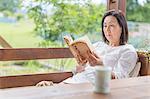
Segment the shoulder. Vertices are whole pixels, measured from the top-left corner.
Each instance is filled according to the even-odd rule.
[[[124,45],[123,45],[120,50],[120,54],[126,57],[130,57],[128,56],[133,57],[137,58],[137,54],[136,49],[132,46],[134,45],[128,44]]]
[[[136,49],[132,46],[134,45],[128,44],[124,45],[123,45],[121,49],[121,51],[126,52],[136,52]]]

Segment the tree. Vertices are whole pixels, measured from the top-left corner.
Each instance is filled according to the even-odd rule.
[[[149,0],[145,0],[147,1],[143,4],[145,5],[140,5],[138,1],[139,0],[127,0],[127,19],[131,21],[146,22],[150,22],[150,13],[149,15],[150,11],[150,4]]]
[[[146,0],[147,3],[150,3],[150,0]]]
[[[78,0],[68,0],[66,3],[65,0],[48,0],[44,2],[37,0],[40,4],[34,7],[29,8],[29,14],[30,18],[34,19],[34,21],[36,25],[35,31],[40,35],[46,40],[54,41],[58,39],[58,36],[62,33],[72,33],[80,34],[96,32],[100,32],[101,20],[105,9],[104,5],[98,5],[92,4],[90,1],[92,0],[85,0],[85,3],[83,4]],[[53,14],[49,16],[45,13],[43,13],[43,10],[42,5],[44,5],[45,4],[49,4],[53,6],[53,10],[50,10]],[[74,1],[75,4],[71,3],[71,1]]]
[[[0,0],[0,11],[4,13],[5,14],[11,13],[12,15],[15,11],[16,13],[16,11],[19,7],[21,2],[20,0]]]

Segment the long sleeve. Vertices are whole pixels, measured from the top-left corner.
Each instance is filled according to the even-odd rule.
[[[128,78],[129,77],[129,73],[133,70],[136,64],[137,60],[137,53],[134,51],[132,51],[128,49],[126,50],[123,51],[125,52],[122,52],[119,59],[117,64],[116,65],[115,67],[114,65],[113,71],[117,77],[118,79],[123,78]]]

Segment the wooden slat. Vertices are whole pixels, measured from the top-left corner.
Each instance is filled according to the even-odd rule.
[[[0,45],[5,48],[12,48],[9,43],[7,43],[0,35]]]
[[[26,60],[41,59],[49,59],[64,58],[73,58],[73,56],[68,48],[15,48],[11,49],[0,49],[0,61],[5,61],[20,60]]]
[[[73,58],[73,57],[69,49],[67,48],[15,48],[11,49],[0,49],[0,61],[6,61],[19,60],[42,59],[48,59],[65,58]],[[72,74],[71,72],[60,72],[58,73],[52,73],[36,74],[24,75],[8,76],[4,76],[0,77],[0,88],[8,88],[15,87],[30,86],[34,85],[38,82],[44,80],[51,80],[56,83],[60,82],[69,77],[73,75]]]
[[[49,81],[53,81],[54,83],[58,83],[62,81],[67,78],[72,76],[72,72],[59,72],[57,73],[53,73],[37,74],[31,74],[25,75],[9,76],[4,76],[0,77],[0,88],[8,88],[17,87],[30,86],[34,86],[39,82],[45,80]]]

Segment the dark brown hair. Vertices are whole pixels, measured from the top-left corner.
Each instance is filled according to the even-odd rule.
[[[108,44],[109,42],[106,38],[104,34],[104,29],[103,31],[104,25],[104,21],[107,16],[114,16],[117,20],[119,24],[119,25],[122,29],[122,32],[120,38],[120,43],[118,44],[123,45],[125,45],[128,41],[128,29],[126,20],[122,12],[120,11],[111,10],[111,11],[106,12],[103,17],[102,20],[102,25],[101,23],[102,29],[102,34],[104,42]]]

